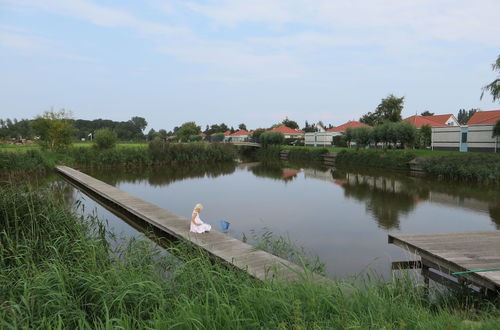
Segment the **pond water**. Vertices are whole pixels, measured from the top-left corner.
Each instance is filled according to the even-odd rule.
[[[499,188],[410,176],[406,173],[377,170],[339,168],[335,169],[293,163],[267,164],[256,163],[224,164],[198,165],[133,169],[83,170],[88,174],[159,206],[189,218],[194,204],[201,203],[206,207],[200,216],[206,221],[226,220],[231,223],[229,235],[242,240],[243,234],[249,237],[252,230],[263,231],[268,230],[277,235],[288,236],[299,245],[319,256],[331,276],[342,277],[360,274],[366,271],[375,271],[386,278],[390,276],[391,262],[408,259],[408,253],[387,243],[387,234],[392,233],[414,233],[447,232],[500,229],[500,193]],[[95,213],[101,218],[107,219],[109,228],[118,236],[131,237],[142,235],[135,227],[120,219],[74,188],[68,188],[72,200],[79,199],[86,213]]]

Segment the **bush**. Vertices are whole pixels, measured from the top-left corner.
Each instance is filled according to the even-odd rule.
[[[99,149],[108,149],[113,148],[116,146],[117,140],[117,135],[115,132],[108,128],[102,128],[95,131],[94,137],[93,142],[94,140],[94,146]]]
[[[260,135],[260,143],[265,147],[269,145],[280,145],[284,144],[285,140],[284,134],[280,132],[265,132]]]
[[[332,140],[333,144],[333,146],[338,147],[347,147],[347,143],[345,137],[342,135],[336,135],[338,136],[333,136]]]

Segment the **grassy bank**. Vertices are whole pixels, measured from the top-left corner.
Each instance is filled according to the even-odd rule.
[[[429,300],[426,290],[405,280],[397,280],[387,283],[374,281],[354,287],[350,296],[342,295],[338,284],[322,284],[305,279],[297,283],[256,281],[244,274],[214,264],[201,252],[179,245],[171,249],[183,262],[167,253],[161,253],[145,241],[133,241],[112,251],[98,222],[77,217],[48,192],[16,191],[4,187],[0,201],[1,226],[0,273],[0,323],[3,328],[156,328],[196,328],[219,329],[248,328],[285,329],[360,328],[469,328],[474,327],[495,328],[500,320],[500,313],[495,304],[472,300],[464,300],[438,295],[436,299]]]
[[[53,168],[57,163],[71,166],[90,167],[123,166],[148,166],[158,164],[177,163],[233,161],[237,156],[237,152],[234,146],[226,144],[208,144],[202,143],[176,144],[162,143],[150,143],[148,147],[131,145],[121,146],[110,149],[102,150],[87,146],[73,147],[60,153],[38,150],[29,150],[25,152],[0,152],[0,174],[13,173],[38,172]]]

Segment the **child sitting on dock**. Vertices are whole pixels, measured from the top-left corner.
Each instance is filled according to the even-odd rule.
[[[199,215],[200,213],[203,209],[203,205],[199,204],[196,204],[192,213],[192,215],[190,227],[190,232],[199,233],[209,232],[211,229],[211,225],[205,223],[200,219]]]

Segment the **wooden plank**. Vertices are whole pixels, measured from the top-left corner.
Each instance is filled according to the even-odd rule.
[[[118,208],[117,212],[133,216],[151,225],[172,237],[189,241],[209,253],[212,257],[226,262],[240,269],[261,280],[278,277],[284,279],[297,280],[304,271],[300,266],[261,250],[257,250],[250,245],[220,232],[214,231],[202,234],[189,233],[189,219],[168,211],[76,170],[65,166],[57,166],[56,170],[72,183],[92,193],[91,197],[95,198],[99,201],[103,200],[107,203],[111,203],[111,208]],[[328,281],[327,279],[316,274],[314,278]]]
[[[500,266],[500,231],[478,231],[474,232],[435,233],[429,234],[399,234],[389,235],[388,242],[421,256],[424,266],[436,269],[449,274],[452,272],[479,269],[492,268]],[[493,272],[487,272],[483,273],[473,273],[459,276],[476,285],[493,290],[500,290],[500,274]]]

